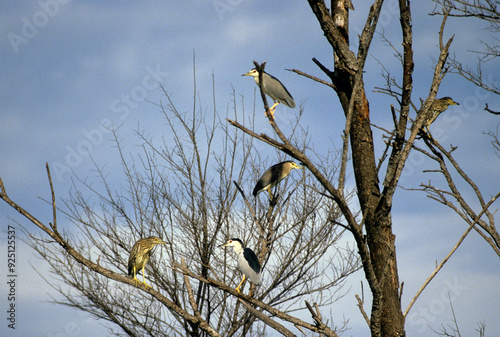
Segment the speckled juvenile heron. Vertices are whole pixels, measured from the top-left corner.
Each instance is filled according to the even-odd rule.
[[[425,121],[424,120],[423,126],[427,131],[428,133],[429,131],[429,127],[441,113],[445,111],[450,105],[459,105],[459,103],[452,101],[454,100],[450,97],[444,97],[439,99],[435,99],[432,103]]]
[[[256,255],[252,249],[245,247],[240,239],[234,238],[229,240],[224,244],[220,247],[233,247],[234,252],[237,254],[237,265],[239,270],[243,273],[243,277],[239,285],[237,286],[236,291],[240,292],[239,289],[247,277],[255,285],[261,285],[261,267],[258,259]]]
[[[253,196],[255,197],[261,192],[267,190],[269,194],[271,200],[275,199],[270,190],[275,186],[282,180],[287,177],[292,169],[301,169],[303,168],[292,161],[285,161],[274,165],[267,169],[258,181],[253,191]]]
[[[132,248],[129,258],[128,263],[128,275],[133,277],[133,281],[139,282],[136,276],[138,271],[142,269],[143,282],[146,286],[150,286],[146,283],[145,274],[145,266],[149,260],[153,249],[157,245],[166,243],[157,237],[151,236],[151,237],[140,239],[136,242]]]
[[[279,80],[268,73],[264,72],[262,75],[263,83],[262,88],[265,94],[266,94],[272,98],[275,104],[269,109],[272,116],[276,107],[280,102],[287,106],[291,108],[295,108],[296,104],[293,98],[286,88]],[[253,76],[256,83],[259,87],[259,73],[255,68],[241,76]]]

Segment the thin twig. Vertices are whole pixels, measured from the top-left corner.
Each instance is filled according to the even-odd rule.
[[[193,290],[190,283],[188,275],[184,275],[184,280],[188,294],[189,301],[195,315],[197,317],[201,318],[201,316],[198,310],[198,307],[194,298]],[[181,265],[186,269],[186,265],[185,260],[182,256],[181,261]]]
[[[335,85],[329,82],[323,80],[314,76],[308,74],[299,70],[295,69],[285,69],[285,70],[293,72],[297,74],[313,80],[320,83],[330,87],[334,89],[336,88]]]
[[[368,325],[369,326],[371,325],[370,320],[368,316],[363,307],[364,303],[358,294],[355,295],[355,296],[358,302],[358,304],[357,305],[361,313]]]
[[[293,337],[297,336],[296,335],[292,333],[292,332],[282,325],[269,317],[262,312],[253,307],[248,303],[240,299],[239,298],[240,303],[242,303],[249,312],[256,317],[262,321],[267,325],[274,329],[280,333],[285,336]]]
[[[55,231],[57,231],[57,227],[56,208],[55,193],[52,181],[49,165],[50,164],[46,163],[46,167],[47,173],[48,178],[50,187],[52,204],[53,217],[53,221],[51,225],[52,229]]]
[[[406,317],[408,313],[420,295],[427,286],[436,275],[443,267],[444,265],[458,248],[473,228],[480,218],[500,195],[500,192],[494,196],[485,206],[477,216],[476,218],[460,238],[457,243],[444,259],[440,263],[433,272],[424,283],[410,302],[410,303],[404,313],[404,317]]]
[[[489,109],[488,105],[489,104],[485,103],[485,107],[484,110],[492,114],[496,115],[500,115],[500,111],[496,111]]]

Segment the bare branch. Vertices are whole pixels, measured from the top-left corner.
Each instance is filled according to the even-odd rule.
[[[48,176],[49,183],[51,194],[51,200],[53,216],[53,221],[51,225],[52,229],[57,232],[57,211],[56,213],[57,208],[56,205],[54,188],[52,182],[52,178],[50,173],[50,169],[48,163],[46,163],[47,176]]]
[[[308,74],[296,69],[285,69],[292,72],[293,72],[297,74],[313,80],[319,83],[323,84],[332,88],[335,89],[335,87],[333,84],[316,77]]]
[[[420,295],[431,281],[443,267],[444,265],[458,248],[467,236],[477,223],[481,217],[496,200],[500,197],[500,193],[496,194],[484,207],[464,233],[460,238],[457,243],[431,274],[417,292],[410,302],[404,313],[405,318],[413,305]]]
[[[246,302],[240,299],[239,298],[239,302],[253,315],[262,321],[275,330],[280,333],[284,336],[294,337],[295,335],[290,331],[284,327],[284,326],[273,320],[262,312],[256,309]]]
[[[267,311],[271,314],[279,318],[314,332],[319,332],[328,336],[337,337],[336,333],[326,326],[319,327],[312,325],[278,310],[266,304],[259,300],[238,292],[234,289],[222,284],[215,280],[210,278],[203,278],[178,264],[174,263],[175,270],[207,284],[211,286],[216,287],[237,297],[241,300],[259,307]]]
[[[500,115],[500,111],[494,111],[490,109],[489,108],[487,103],[486,102],[484,110],[492,114],[496,115]]]
[[[366,313],[363,307],[364,303],[358,294],[355,295],[355,296],[358,302],[358,304],[357,305],[363,317],[368,325],[369,326],[371,325],[370,320],[370,319]]]

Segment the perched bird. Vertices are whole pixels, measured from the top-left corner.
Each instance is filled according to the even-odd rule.
[[[435,120],[439,115],[447,109],[449,105],[459,105],[459,103],[453,101],[453,99],[449,97],[444,97],[439,99],[435,99],[431,105],[427,116],[423,124],[423,127],[425,127],[427,131],[428,133],[429,131],[429,127]]]
[[[256,255],[252,249],[244,247],[242,240],[235,238],[229,240],[224,244],[220,247],[233,247],[234,252],[237,254],[237,261],[238,269],[243,273],[243,277],[239,285],[237,286],[236,291],[240,292],[239,289],[247,277],[255,285],[261,285],[261,267],[258,259]]]
[[[133,281],[139,282],[136,276],[138,271],[142,269],[143,282],[146,286],[150,286],[146,283],[145,274],[145,266],[149,260],[153,249],[157,245],[166,243],[157,237],[151,236],[151,237],[140,239],[136,242],[132,248],[129,258],[128,263],[128,275],[133,277]]]
[[[272,116],[276,107],[279,103],[283,103],[285,105],[291,108],[295,108],[296,104],[293,98],[286,88],[279,80],[268,73],[264,72],[262,75],[263,83],[262,88],[265,94],[266,94],[272,98],[275,104],[269,109]],[[253,76],[256,83],[259,87],[259,73],[255,68],[241,76]]]
[[[282,180],[287,177],[292,169],[300,169],[304,168],[291,161],[285,161],[274,165],[267,169],[258,181],[253,191],[253,196],[255,197],[261,192],[267,190],[269,194],[271,200],[275,199],[270,190],[275,186]]]

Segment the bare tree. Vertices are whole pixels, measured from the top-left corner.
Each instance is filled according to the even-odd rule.
[[[289,141],[276,124],[272,116],[268,115],[278,139],[255,133],[236,122],[232,122],[236,127],[303,162],[338,205],[343,214],[347,226],[354,237],[373,299],[369,318],[360,307],[370,327],[372,336],[405,336],[404,326],[405,318],[418,296],[428,283],[424,284],[403,313],[401,303],[401,288],[399,282],[391,213],[393,198],[397,189],[399,180],[409,154],[416,146],[417,135],[422,135],[421,128],[442,81],[448,70],[447,62],[453,37],[444,42],[444,31],[449,9],[443,12],[444,16],[438,38],[439,48],[432,81],[429,85],[429,96],[421,102],[419,109],[412,99],[414,60],[412,46],[413,35],[411,14],[409,1],[399,1],[402,42],[403,50],[397,52],[403,75],[399,81],[387,76],[387,86],[380,90],[396,98],[397,108],[392,106],[388,112],[392,114],[394,125],[392,131],[387,131],[387,148],[377,163],[375,156],[369,105],[365,93],[363,78],[365,63],[376,28],[383,1],[374,1],[362,32],[359,36],[357,52],[350,50],[349,11],[353,9],[350,1],[332,1],[330,11],[323,1],[310,1],[309,3],[334,53],[333,71],[316,59],[312,59],[328,77],[328,82],[298,70],[294,72],[334,88],[347,120],[343,136],[344,144],[337,181],[325,178],[307,154]],[[430,185],[424,187],[436,199],[455,210],[470,226],[465,235],[473,228],[488,241],[494,250],[498,251],[498,234],[495,229],[493,215],[487,208],[497,199],[498,194],[486,202],[477,186],[462,170],[451,154],[439,145],[430,135],[424,134],[423,139],[430,152],[419,149],[438,161],[451,193]],[[362,219],[358,219],[353,215],[356,211],[346,202],[344,195],[347,161],[349,149],[352,156],[352,164]],[[460,178],[464,179],[475,191],[481,207],[478,211],[473,211],[472,201],[466,201],[456,187],[455,180],[447,169],[443,155],[450,161]],[[437,269],[436,273],[459,246],[460,242]],[[387,158],[387,167],[385,173],[378,171]],[[412,107],[416,112],[416,118],[412,120],[409,116]],[[265,65],[256,64],[257,68],[262,71]],[[448,196],[454,199],[458,206],[449,201]],[[379,184],[379,173],[385,179]],[[486,221],[480,219],[484,213],[487,217]],[[266,111],[268,106],[263,92]],[[433,280],[434,272],[427,281]],[[382,130],[391,129],[384,126]]]
[[[389,160],[385,186],[379,185],[379,174],[375,157],[369,106],[366,96],[363,80],[364,67],[376,28],[383,1],[375,1],[371,7],[364,29],[359,37],[357,53],[350,49],[349,23],[349,12],[352,7],[351,1],[332,1],[331,13],[323,1],[309,1],[310,6],[316,16],[326,38],[332,47],[334,54],[334,71],[316,61],[331,81],[330,86],[335,90],[346,116],[346,125],[343,137],[344,142],[339,175],[336,183],[326,178],[307,155],[291,143],[281,132],[271,117],[270,121],[280,140],[273,140],[256,134],[252,135],[289,154],[304,163],[340,208],[357,245],[367,281],[373,297],[369,324],[372,336],[405,336],[404,317],[401,308],[400,289],[395,251],[395,237],[392,231],[391,209],[393,196],[405,161],[423,121],[423,114],[416,120],[409,138],[405,138],[408,120],[409,104],[411,94],[413,62],[411,44],[411,32],[409,3],[400,0],[400,8],[404,51],[404,91],[402,97],[400,119],[395,121],[395,140]],[[356,211],[351,208],[345,197],[345,185],[348,153],[351,149],[353,170],[362,219],[355,218]],[[444,57],[436,70],[434,87],[439,85]],[[425,104],[426,110],[430,106],[433,96]],[[447,51],[444,47],[442,53],[446,55]]]
[[[492,248],[496,254],[500,256],[500,236],[495,227],[494,217],[492,213],[485,209],[486,203],[480,189],[454,159],[452,155],[456,147],[446,149],[436,142],[427,141],[426,144],[430,152],[420,150],[430,158],[437,162],[439,166],[439,172],[443,175],[448,186],[448,190],[427,184],[422,184],[422,189],[428,193],[430,197],[451,208],[481,236]],[[432,14],[460,18],[464,20],[479,20],[486,23],[488,31],[492,34],[500,32],[500,14],[497,1],[487,0],[435,0],[436,4],[443,7],[446,11],[435,10]],[[495,95],[500,95],[498,84],[492,77],[483,75],[483,63],[494,61],[500,56],[500,51],[497,38],[494,36],[489,42],[483,41],[484,51],[470,51],[479,55],[475,71],[456,58],[451,58],[450,65],[453,71],[457,73],[480,88]],[[486,221],[479,219],[472,209],[473,200],[468,202],[457,187],[456,179],[452,179],[452,172],[447,166],[451,166],[460,178],[473,190],[478,202],[485,211]],[[499,146],[498,133],[493,131],[486,132],[492,139],[491,143],[498,156]],[[484,109],[493,114],[500,114],[500,113],[489,108],[487,102]],[[474,220],[479,226],[473,225]]]
[[[0,197],[44,231],[40,234],[24,225],[28,244],[48,262],[55,279],[70,286],[52,285],[63,297],[55,302],[88,312],[97,317],[111,322],[110,331],[117,335],[140,336],[150,335],[231,336],[236,334],[261,336],[267,334],[266,325],[286,335],[293,335],[288,328],[275,321],[269,315],[277,317],[298,327],[334,336],[343,329],[344,322],[337,327],[329,327],[323,323],[319,309],[334,302],[345,293],[342,289],[344,279],[359,268],[359,261],[352,249],[336,244],[346,230],[337,226],[341,214],[333,201],[318,190],[310,176],[302,172],[301,178],[291,176],[279,185],[277,202],[265,199],[248,200],[247,195],[264,169],[279,159],[279,153],[271,157],[258,156],[251,137],[228,127],[227,121],[220,118],[215,105],[212,114],[201,113],[195,104],[191,114],[181,114],[164,88],[167,104],[157,104],[164,116],[166,132],[160,141],[153,139],[143,129],[136,132],[143,149],[137,156],[127,152],[119,140],[120,135],[114,129],[116,147],[119,151],[125,184],[118,190],[110,183],[106,172],[96,163],[97,177],[90,179],[76,179],[70,197],[61,208],[56,207],[55,193],[51,185],[54,219],[49,225],[44,224],[10,199],[2,181]],[[231,237],[239,237],[257,252],[264,269],[264,285],[250,289],[249,295],[237,293],[233,288],[242,276],[235,269],[235,259],[219,245]],[[126,264],[131,247],[138,238],[157,235],[167,242],[166,248],[157,248],[148,267],[151,288],[135,284],[126,276]],[[288,313],[308,310],[316,320],[315,324],[304,322]],[[58,230],[57,213],[63,213],[72,228],[66,233]],[[335,175],[335,165],[325,162],[325,175]],[[297,131],[296,139],[305,149],[307,136]],[[233,100],[233,109],[236,116],[237,102]]]
[[[409,1],[398,0],[401,40],[391,44],[396,51],[403,75],[398,80],[387,75],[385,85],[377,90],[394,97],[395,105],[376,108],[391,117],[392,125],[375,126],[386,131],[381,158],[376,157],[373,130],[364,80],[365,67],[384,1],[374,0],[354,50],[350,42],[355,38],[349,31],[349,16],[353,6],[350,0],[332,0],[330,8],[321,0],[308,0],[309,4],[333,52],[333,60],[329,66],[313,58],[328,81],[295,69],[296,73],[332,88],[341,105],[345,118],[341,152],[325,158],[317,154],[307,143],[307,132],[301,126],[299,113],[296,123],[285,134],[271,114],[264,92],[259,90],[274,135],[256,132],[253,119],[233,100],[234,117],[217,114],[215,99],[213,114],[201,113],[195,102],[190,114],[181,114],[165,90],[166,103],[157,105],[164,115],[168,131],[159,143],[139,129],[137,133],[144,150],[136,156],[129,156],[115,135],[126,183],[118,193],[108,182],[105,172],[96,165],[99,183],[79,179],[71,197],[59,212],[64,212],[74,228],[70,233],[60,233],[56,219],[57,209],[52,185],[53,222],[47,226],[10,199],[2,182],[0,197],[44,231],[39,234],[27,229],[31,246],[51,264],[53,272],[76,293],[58,288],[64,295],[62,303],[91,313],[114,324],[116,335],[181,335],[200,336],[265,335],[270,327],[286,336],[295,336],[293,328],[335,337],[344,327],[322,317],[321,308],[332,303],[341,293],[342,281],[361,265],[372,297],[369,310],[358,295],[358,304],[373,336],[405,336],[405,318],[421,292],[461,243],[456,245],[404,310],[396,254],[396,239],[393,231],[392,206],[408,156],[414,150],[424,153],[438,164],[439,170],[428,169],[445,177],[447,189],[424,183],[420,188],[438,201],[454,210],[469,225],[461,240],[473,229],[487,240],[495,251],[499,253],[499,239],[490,207],[500,194],[486,200],[480,189],[452,157],[453,148],[447,150],[421,130],[440,85],[448,70],[448,57],[453,38],[445,39],[445,25],[451,9],[444,8],[441,28],[436,38],[439,47],[427,97],[416,104],[412,98],[414,69],[412,19]],[[254,147],[258,140],[276,149],[274,159],[291,156],[307,167],[300,179],[288,179],[279,186],[277,203],[247,198],[247,192],[265,168],[278,161],[260,157]],[[229,254],[216,247],[230,236],[237,236],[257,251],[266,275],[264,285],[257,289],[251,288],[248,295],[237,293],[232,287],[240,277]],[[150,265],[151,288],[135,284],[125,275],[127,255],[135,240],[151,234],[158,235],[168,242],[167,249],[157,249]],[[476,200],[466,200],[455,182],[462,178],[475,192]],[[355,242],[355,252],[338,246],[338,239],[347,232]],[[353,192],[345,186],[352,175],[356,188],[357,203],[352,203]],[[313,322],[305,321],[292,314],[298,310],[309,312]],[[254,62],[261,76],[266,64]],[[87,192],[98,198],[91,203]]]
[[[483,72],[484,63],[495,62],[500,55],[500,48],[498,37],[492,34],[500,32],[500,12],[498,6],[498,2],[493,0],[435,0],[436,4],[441,8],[446,8],[449,16],[472,20],[479,20],[487,24],[487,29],[492,36],[492,38],[485,41],[481,41],[484,47],[483,50],[473,50],[472,52],[478,55],[478,60],[475,69],[473,67],[466,65],[456,57],[451,57],[450,64],[453,70],[469,81],[481,88],[495,95],[500,95],[500,89],[491,74]],[[498,109],[490,108],[486,102],[485,110],[496,115],[500,114]],[[442,14],[441,10],[438,9],[431,14],[437,15]]]

